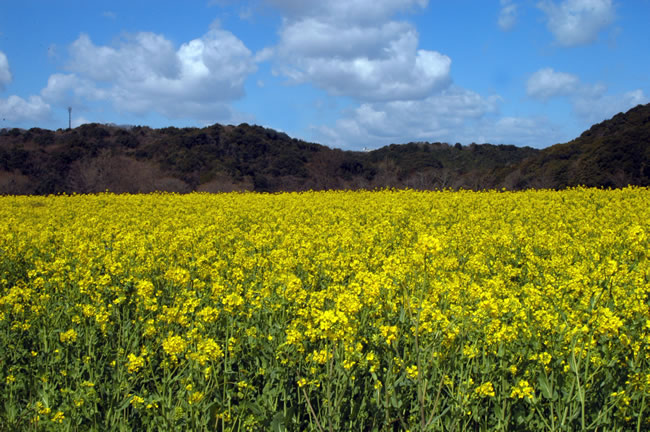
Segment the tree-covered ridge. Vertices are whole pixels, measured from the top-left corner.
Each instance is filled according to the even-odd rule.
[[[537,156],[523,163],[520,169],[523,177],[521,186],[529,186],[538,183],[549,183],[556,188],[580,185],[611,187],[620,187],[628,184],[643,185],[650,185],[650,104],[637,106],[625,113],[619,113],[612,118],[595,125],[575,139],[567,143],[554,145],[541,151]]]
[[[532,187],[557,188],[578,185],[617,187],[629,184],[650,185],[650,105],[640,105],[635,108],[594,126],[570,143],[554,145],[543,150],[510,145],[472,144],[468,146],[423,142],[391,145],[369,152],[344,151],[292,138],[274,130],[253,125],[225,126],[217,124],[204,128],[180,128],[119,127],[114,125],[86,124],[72,130],[4,129],[0,132],[0,194],[88,193],[108,190],[116,192],[188,191],[197,190],[216,192],[240,190],[273,191],[407,187],[419,189],[452,188],[480,189],[495,188],[523,189]]]

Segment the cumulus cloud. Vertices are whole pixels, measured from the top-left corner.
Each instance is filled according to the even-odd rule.
[[[41,90],[41,95],[44,100],[49,103],[63,105],[73,105],[77,106],[82,105],[88,100],[100,100],[109,97],[108,93],[104,90],[96,86],[95,82],[88,79],[83,79],[75,74],[57,74],[50,75],[46,88]]]
[[[269,0],[273,4],[281,8],[288,16],[280,31],[280,40],[277,46],[258,52],[258,59],[273,59],[275,63],[274,72],[287,77],[293,83],[311,83],[335,95],[349,96],[360,101],[382,101],[423,99],[435,91],[446,88],[450,82],[451,59],[437,51],[418,49],[419,38],[416,29],[409,23],[390,20],[391,15],[401,10],[426,7],[428,1],[420,0],[361,0],[308,2],[285,0]]]
[[[501,0],[501,8],[498,19],[498,24],[500,28],[504,31],[508,31],[512,29],[516,24],[517,20],[517,5],[511,0]]]
[[[162,35],[151,33],[139,33],[123,41],[117,48],[106,46],[98,46],[93,43],[87,34],[82,34],[69,48],[71,58],[66,68],[95,81],[109,81],[130,82],[140,84],[149,79],[173,78],[178,77],[180,70],[180,62],[176,54],[173,44]]]
[[[50,105],[43,100],[40,96],[31,96],[27,99],[14,95],[12,95],[5,99],[0,99],[0,117],[3,122],[20,123],[27,121],[39,120],[43,120],[48,118],[50,114]],[[12,76],[6,55],[0,51],[0,90],[4,90],[4,86],[12,81]]]
[[[50,115],[50,105],[45,102],[40,96],[30,96],[27,100],[15,95],[11,95],[6,99],[0,99],[0,116],[5,121],[14,123],[31,122],[38,120],[46,120]]]
[[[529,79],[527,83],[527,94],[532,97],[546,100],[552,97],[561,95],[565,96],[573,94],[579,90],[580,83],[578,77],[569,73],[557,72],[551,68],[543,68],[534,73]]]
[[[93,43],[89,36],[83,34],[69,46],[70,57],[67,67],[69,74],[57,74],[52,76],[42,94],[46,99],[59,101],[66,97],[73,97],[110,101],[118,111],[140,114],[154,111],[171,118],[195,118],[201,120],[227,120],[231,112],[226,104],[243,96],[245,79],[257,69],[252,54],[244,44],[230,32],[213,26],[207,33],[176,48],[171,41],[158,34],[143,32],[123,38],[116,46],[100,46]]]
[[[12,78],[12,75],[9,67],[9,63],[7,58],[5,54],[0,50],[0,91],[4,89],[5,85],[11,82]]]
[[[596,40],[598,33],[613,22],[615,14],[614,7],[611,0],[565,0],[559,3],[549,0],[545,0],[538,3],[538,7],[546,14],[547,26],[560,45],[571,46],[586,44]]]
[[[417,50],[418,38],[415,29],[407,23],[390,22],[373,27],[343,27],[309,18],[288,25],[281,31],[281,42],[277,49],[279,63],[275,70],[297,83],[310,82],[335,95],[343,95],[366,101],[421,99],[437,89],[446,87],[450,80],[450,58],[435,51]]]

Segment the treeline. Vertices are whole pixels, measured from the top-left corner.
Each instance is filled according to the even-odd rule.
[[[650,185],[650,105],[642,105],[595,126],[573,141],[541,150],[510,145],[474,144],[469,145],[421,142],[387,146],[370,152],[344,151],[295,139],[274,130],[252,125],[224,126],[217,124],[204,128],[178,128],[120,127],[112,125],[87,124],[71,130],[7,129],[0,130],[0,194],[23,194],[88,193],[107,191],[136,193],[158,191],[183,192],[198,191],[219,192],[248,190],[266,192],[333,189],[383,188],[388,187],[424,189],[460,188],[471,189],[505,188],[512,189],[539,188],[561,188],[582,184],[592,186],[617,187],[629,184]]]

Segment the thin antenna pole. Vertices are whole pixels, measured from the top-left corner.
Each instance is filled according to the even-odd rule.
[[[68,129],[71,129],[71,115],[72,107],[68,107],[69,117],[69,125]]]

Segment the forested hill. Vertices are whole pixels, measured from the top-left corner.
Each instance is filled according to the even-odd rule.
[[[204,128],[174,128],[122,127],[111,125],[87,124],[71,130],[7,129],[0,130],[0,194],[90,193],[109,190],[113,192],[190,191],[280,191],[401,187],[424,189],[447,188],[485,189],[496,188],[520,189],[534,187],[557,188],[581,184],[596,186],[650,185],[650,105],[642,105],[594,126],[573,141],[539,150],[509,145],[473,144],[468,146],[422,142],[388,146],[369,152],[344,151],[295,139],[271,129],[243,124],[236,126],[215,125]]]
[[[619,113],[611,119],[595,125],[575,139],[567,143],[554,145],[541,151],[534,157],[522,163],[518,171],[521,176],[517,187],[525,187],[550,185],[555,188],[580,185],[610,187],[621,187],[629,184],[650,186],[650,104],[637,106],[625,113]]]

